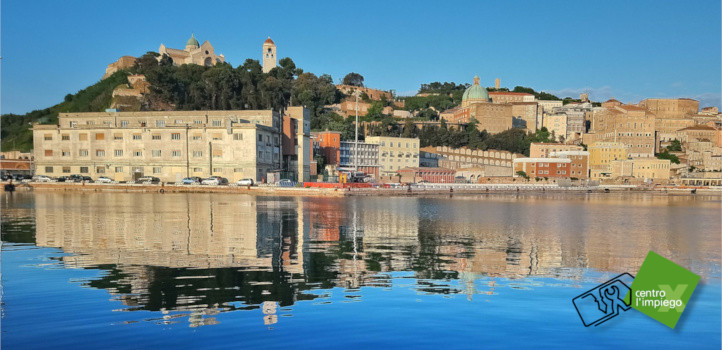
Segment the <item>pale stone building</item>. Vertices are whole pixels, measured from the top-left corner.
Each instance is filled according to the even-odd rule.
[[[259,182],[265,181],[268,172],[281,170],[281,118],[277,112],[269,110],[240,110],[236,111],[184,111],[60,113],[58,125],[34,125],[33,132],[37,174],[52,176],[64,176],[79,174],[95,178],[105,176],[118,181],[131,181],[143,176],[155,176],[166,182],[177,182],[187,176],[221,176],[233,181],[244,178],[252,178]]]
[[[658,180],[670,180],[670,160],[653,158],[638,158],[634,159],[613,161],[611,166],[612,170],[612,178],[623,177],[631,177],[647,181]]]
[[[655,152],[655,115],[638,106],[630,105],[618,105],[611,108],[603,108],[594,112],[591,121],[591,128],[590,133],[583,135],[583,143],[590,145],[595,142],[620,142],[628,146],[628,152],[629,156],[634,158],[643,157],[653,157]]]
[[[531,143],[530,148],[530,158],[546,158],[550,157],[551,153],[555,152],[576,151],[582,151],[585,149],[581,146],[571,144],[553,143]]]
[[[419,138],[408,138],[377,136],[366,136],[365,143],[379,144],[378,155],[379,153],[380,176],[393,175],[400,169],[408,167],[419,167]]]
[[[214,47],[206,40],[201,46],[193,34],[186,44],[185,49],[181,50],[166,47],[164,44],[161,44],[158,50],[160,60],[164,54],[168,56],[172,59],[174,65],[192,64],[208,66],[212,66],[216,64],[225,62],[225,58],[223,54],[217,55],[215,54]]]
[[[622,160],[626,160],[628,157],[627,146],[618,142],[596,142],[588,146],[589,157],[590,177],[594,180],[609,177],[612,175],[611,165],[613,161]]]
[[[475,169],[462,175],[472,182],[477,182],[479,177],[489,177],[512,176],[512,163],[515,158],[524,158],[524,155],[500,150],[473,150],[465,147],[459,148],[452,148],[445,146],[429,147],[422,148],[420,153],[426,163],[441,167],[459,171],[470,169]],[[470,175],[475,175],[474,179]]]

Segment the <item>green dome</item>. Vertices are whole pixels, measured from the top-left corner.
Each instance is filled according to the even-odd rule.
[[[474,100],[480,100],[489,101],[489,96],[487,90],[479,84],[479,78],[477,75],[474,79],[474,84],[466,89],[462,97],[462,101],[471,99]]]
[[[189,47],[187,46],[197,47],[195,48],[199,47],[199,43],[195,38],[193,34],[192,34],[191,38],[187,41],[186,46]]]

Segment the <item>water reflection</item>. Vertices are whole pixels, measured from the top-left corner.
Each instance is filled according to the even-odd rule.
[[[125,306],[120,311],[148,310],[160,313],[155,322],[172,323],[187,320],[192,327],[219,323],[216,314],[236,310],[261,309],[264,323],[271,326],[298,301],[326,302],[334,287],[344,288],[349,302],[362,300],[361,287],[398,288],[393,279],[408,279],[406,286],[420,293],[462,295],[471,301],[476,295],[493,296],[501,287],[524,288],[537,277],[548,277],[579,284],[588,269],[612,272],[636,271],[649,250],[655,250],[706,277],[719,269],[720,222],[718,198],[645,195],[513,196],[492,196],[445,198],[304,198],[260,197],[240,195],[96,193],[92,194],[38,193],[16,195],[4,203],[13,209],[3,211],[3,240],[18,242],[34,241],[27,236],[34,219],[36,246],[60,248],[68,254],[57,258],[64,267],[102,270],[101,277],[80,281],[83,286],[105,290]]]

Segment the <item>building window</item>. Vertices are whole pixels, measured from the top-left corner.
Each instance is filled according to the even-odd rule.
[[[195,167],[197,168],[193,168],[193,172],[198,173],[202,172],[202,168]]]
[[[80,173],[88,173],[88,167],[80,167]]]
[[[96,156],[99,157],[104,157],[105,155],[105,151],[103,150],[96,150]]]
[[[222,157],[223,153],[223,151],[221,150],[213,150],[213,158],[217,158]]]
[[[160,174],[162,171],[162,167],[153,167],[153,174]]]
[[[152,150],[152,157],[161,157],[161,150]]]
[[[82,134],[78,134],[79,138],[79,141],[87,141],[88,139],[88,134],[84,133],[80,133]]]
[[[62,151],[61,154],[62,157],[69,157],[70,155],[70,151]]]
[[[240,133],[234,133],[233,135],[233,139],[236,140],[243,140],[243,135]]]
[[[48,157],[53,156],[53,150],[45,150],[44,153],[45,156]]]
[[[135,150],[133,154],[135,158],[136,157],[142,157],[143,155],[143,154],[142,150]]]
[[[45,141],[49,141],[53,139],[52,136],[52,134],[44,134],[44,139]]]
[[[222,134],[220,133],[214,133],[212,139],[215,140],[222,140]]]
[[[234,168],[234,173],[239,173],[243,172],[243,169],[241,168]]]
[[[69,141],[70,139],[70,135],[68,134],[64,134],[61,136],[61,140],[65,141]]]
[[[193,157],[198,158],[202,157],[202,153],[204,152],[201,151],[193,151]]]
[[[71,168],[69,167],[63,167],[62,170],[63,173],[69,173],[71,172]]]
[[[95,136],[95,140],[105,140],[105,134],[103,133],[96,133]]]
[[[183,124],[183,120],[177,119],[175,120],[175,124]]]
[[[172,153],[172,157],[181,157],[181,151],[179,150],[173,150]]]
[[[115,173],[122,173],[123,171],[123,167],[115,167]]]
[[[71,128],[75,128],[77,125],[77,121],[70,121],[69,123],[69,127]]]
[[[258,135],[258,141],[261,142],[263,141],[263,136],[262,135]]]
[[[203,124],[203,121],[201,120],[194,120],[194,124]]]
[[[85,157],[89,155],[89,151],[86,149],[83,149],[79,150],[79,156],[81,157]]]
[[[97,167],[96,169],[96,173],[101,174],[105,173],[105,167]]]
[[[142,140],[142,135],[140,134],[133,134],[133,140]]]
[[[165,127],[165,120],[156,120],[156,127]]]
[[[114,135],[114,140],[123,140],[123,134],[117,133],[115,134]]]
[[[53,173],[53,167],[45,167],[45,173]]]
[[[181,134],[179,133],[172,133],[171,136],[172,136],[171,139],[174,140],[180,140],[181,138]]]
[[[193,140],[200,140],[201,138],[201,134],[193,134],[192,139]]]
[[[122,125],[120,126],[124,128],[128,126],[129,122],[126,120],[122,120],[120,124]]]
[[[213,120],[212,122],[212,126],[217,127],[221,127],[222,125],[222,120]]]
[[[114,155],[117,157],[122,157],[123,155],[123,150],[114,150]]]
[[[159,134],[152,134],[152,140],[161,140],[161,135]]]
[[[213,173],[220,173],[222,172],[222,168],[213,168]]]

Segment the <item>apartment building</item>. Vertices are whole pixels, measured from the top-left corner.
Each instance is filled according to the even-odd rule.
[[[277,112],[269,110],[238,110],[234,111],[179,111],[60,113],[58,125],[34,125],[33,130],[36,173],[41,175],[56,176],[79,174],[94,178],[105,176],[118,181],[131,181],[144,176],[155,176],[166,182],[177,182],[187,176],[222,176],[232,181],[244,178],[252,178],[259,182],[265,181],[269,172],[278,171],[282,169],[281,144],[281,117]]]

